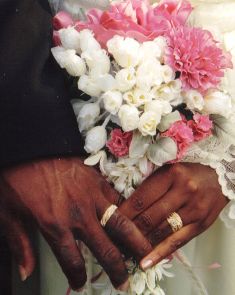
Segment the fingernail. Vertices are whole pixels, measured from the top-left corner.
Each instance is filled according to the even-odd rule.
[[[129,286],[129,278],[128,280],[117,288],[119,291],[123,291],[124,292],[128,290]]]
[[[19,267],[19,271],[20,275],[22,281],[25,281],[28,277],[27,273],[24,267],[20,265]]]
[[[141,262],[141,266],[143,270],[146,270],[152,267],[153,265],[153,261],[150,259],[146,259],[148,260],[144,260]]]

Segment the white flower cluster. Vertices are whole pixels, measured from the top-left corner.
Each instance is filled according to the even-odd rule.
[[[154,136],[157,131],[157,127],[163,117],[172,111],[172,105],[176,105],[182,102],[183,98],[181,94],[181,85],[180,80],[175,79],[175,74],[169,66],[163,64],[163,57],[166,44],[164,37],[158,37],[153,41],[145,42],[142,44],[131,38],[125,38],[118,36],[114,36],[107,44],[107,51],[101,48],[100,44],[95,39],[92,32],[86,29],[79,33],[73,26],[59,31],[61,45],[52,49],[52,52],[59,65],[67,71],[71,76],[78,77],[78,88],[83,92],[90,96],[94,99],[85,104],[84,103],[77,113],[80,132],[86,132],[86,144],[85,149],[90,153],[97,153],[105,144],[107,137],[104,125],[94,127],[102,115],[101,111],[111,116],[112,120],[120,125],[123,131],[132,131],[138,129],[144,137],[148,135]],[[112,62],[109,55],[114,58]]]

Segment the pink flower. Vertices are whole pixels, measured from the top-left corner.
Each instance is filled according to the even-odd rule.
[[[129,147],[132,139],[132,132],[122,132],[121,129],[117,129],[117,128],[111,131],[111,138],[106,144],[110,152],[115,156],[119,158],[120,157],[122,157],[128,155],[129,151]]]
[[[192,88],[197,90],[203,93],[204,92],[211,88],[215,88],[220,83],[221,79],[224,75],[224,70],[227,68],[232,68],[231,55],[222,51],[214,40],[210,32],[199,28],[191,28],[182,26],[172,29],[169,35],[169,45],[166,59],[166,63],[171,66],[174,70],[179,72],[182,83],[185,90]]]
[[[194,140],[193,132],[191,128],[187,125],[187,123],[182,120],[183,121],[178,121],[172,124],[170,128],[165,132],[161,135],[163,136],[172,138],[176,143],[178,148],[177,156],[177,160],[179,160],[184,156],[187,149],[193,142]]]
[[[208,137],[212,134],[212,130],[213,124],[208,115],[201,115],[197,113],[197,114],[194,115],[193,120],[188,121],[188,126],[192,129],[195,141],[199,141]]]
[[[109,10],[103,12],[99,10],[95,9],[90,10],[87,14],[88,21],[84,22],[80,21],[76,23],[76,27],[79,31],[85,28],[91,29],[94,33],[97,40],[105,47],[107,41],[115,35],[134,38],[138,41],[141,42],[152,40],[161,35],[167,34],[172,27],[172,25],[184,25],[192,9],[190,4],[185,0],[179,2],[176,0],[164,0],[156,7],[151,6],[148,0],[129,0],[125,1],[122,1],[111,4]]]
[[[55,30],[59,30],[63,28],[67,28],[67,27],[75,25],[74,24],[74,22],[70,15],[67,12],[61,11],[55,15],[53,19],[53,26]]]

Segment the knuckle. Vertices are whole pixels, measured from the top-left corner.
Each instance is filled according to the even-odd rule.
[[[177,239],[171,238],[169,241],[169,248],[171,252],[171,253],[176,251],[177,249],[181,247],[182,243],[183,242]]]
[[[104,261],[109,262],[111,262],[113,264],[119,263],[122,259],[121,255],[117,250],[115,247],[111,247],[107,249],[106,249],[103,254],[103,257]]]
[[[191,193],[195,193],[198,192],[198,187],[197,183],[193,180],[188,180],[190,181],[187,181],[186,185],[187,191]]]
[[[136,219],[136,223],[139,228],[145,231],[149,231],[153,228],[153,224],[152,219],[148,214],[145,213],[143,214]]]
[[[185,169],[183,165],[179,163],[175,164],[174,164],[171,169],[172,173],[177,177],[182,177],[180,176],[184,175]]]
[[[121,215],[116,215],[115,223],[114,227],[115,226],[117,231],[122,233],[125,236],[131,235],[132,233],[133,227],[132,227],[130,222],[125,216]]]
[[[142,211],[140,210],[144,209],[144,201],[142,196],[138,194],[135,194],[131,199],[131,204],[133,208],[137,211]]]

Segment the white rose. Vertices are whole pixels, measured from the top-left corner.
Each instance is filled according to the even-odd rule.
[[[166,65],[163,65],[161,68],[162,77],[164,82],[167,83],[168,83],[174,80],[175,78],[175,73],[170,66]]]
[[[88,131],[88,132],[86,136],[85,143],[85,147],[84,147],[87,153],[96,153],[104,147],[106,143],[107,139],[107,134],[106,129],[102,126],[97,126]]]
[[[160,62],[155,59],[151,58],[153,59],[148,59],[140,64],[137,70],[136,75],[136,83],[137,87],[146,91],[149,91],[152,86],[156,85],[160,85],[163,81],[161,70],[161,66]]]
[[[91,96],[98,97],[100,96],[101,92],[101,90],[98,84],[90,77],[86,75],[82,75],[78,81],[78,89],[79,89],[85,93]]]
[[[142,47],[141,45],[142,57],[143,61],[146,57],[147,56],[149,58],[155,58],[160,59],[162,54],[162,50],[160,46],[154,41],[146,41],[148,42],[143,42]]]
[[[111,64],[108,56],[106,51],[102,49],[98,50],[89,50],[82,53],[81,57],[84,58],[90,70],[90,75],[94,77],[98,77],[96,76],[101,75],[108,73],[109,73]]]
[[[59,35],[62,46],[66,49],[72,49],[76,50],[77,54],[81,52],[80,45],[80,35],[78,31],[73,27],[67,27],[69,28],[60,29],[59,31]]]
[[[190,110],[197,110],[201,111],[202,110],[204,105],[204,101],[203,97],[198,91],[194,90],[189,90],[184,93],[184,99],[187,106]]]
[[[153,100],[146,103],[144,109],[145,112],[154,112],[158,114],[165,115],[166,115],[172,112],[172,108],[169,102],[168,101],[160,100]]]
[[[100,108],[98,103],[87,103],[89,104],[85,104],[81,109],[78,115],[78,119],[79,127],[80,132],[87,130],[94,126],[95,122],[95,121],[98,117],[100,113]]]
[[[121,70],[116,74],[115,78],[117,82],[117,89],[123,92],[130,90],[135,84],[136,83],[135,70],[133,67],[129,67]]]
[[[80,47],[82,51],[82,52],[89,51],[93,51],[100,50],[101,48],[100,44],[98,42],[94,37],[93,32],[87,29],[83,29],[85,30],[80,31]]]
[[[126,132],[131,131],[137,129],[139,121],[139,113],[136,107],[127,105],[125,104],[126,105],[122,105],[118,113],[122,129]]]
[[[152,136],[156,135],[156,129],[161,120],[161,114],[155,112],[149,111],[147,112],[145,112],[141,115],[138,127],[139,131],[141,132],[143,136],[151,135]]]
[[[122,104],[122,94],[120,92],[116,91],[106,91],[102,96],[104,104],[105,109],[109,112],[114,115],[115,114],[118,112]]]
[[[207,114],[217,114],[223,116],[227,118],[231,115],[232,109],[232,101],[230,96],[225,93],[218,91],[212,91],[204,97],[204,100],[205,104],[203,108],[203,112]]]
[[[141,58],[140,44],[135,40],[131,38],[126,38],[116,35],[114,37],[107,42],[107,46],[109,53],[111,53],[116,61],[120,66],[125,68],[128,67],[135,67],[139,62]]]

